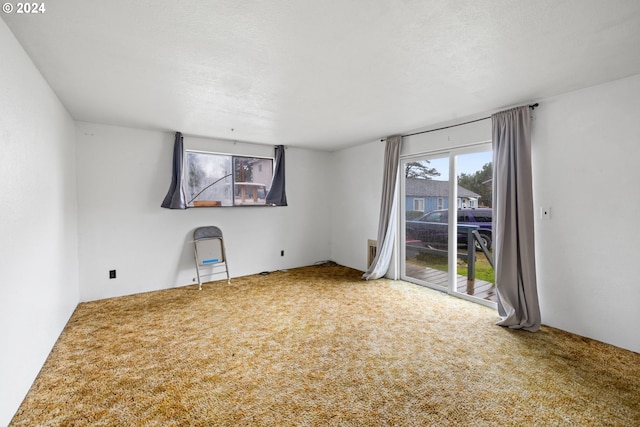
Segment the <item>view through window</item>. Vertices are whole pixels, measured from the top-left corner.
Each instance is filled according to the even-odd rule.
[[[415,280],[426,283],[434,287],[446,290],[448,286],[449,255],[448,248],[449,162],[448,156],[415,159],[404,163],[404,186],[406,214],[405,219],[405,269],[406,275]],[[422,210],[409,210],[417,206],[421,206]]]
[[[273,158],[238,156],[225,154],[191,151],[186,151],[185,168],[186,196],[189,207],[210,206],[239,206],[266,205],[266,196],[270,188],[273,174]]]
[[[492,202],[492,152],[489,147],[460,151],[431,156],[427,155],[403,160],[404,178],[404,241],[403,279],[455,293],[459,293],[491,303],[496,302],[492,257],[492,221],[493,217]],[[455,165],[455,187],[449,183],[451,165]],[[455,243],[450,245],[449,240],[452,235],[456,237]],[[454,265],[456,271],[450,271]],[[449,213],[454,208],[456,213]]]

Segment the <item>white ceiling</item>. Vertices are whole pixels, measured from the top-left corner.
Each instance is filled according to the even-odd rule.
[[[640,73],[640,0],[253,0],[183,1],[169,0],[46,0],[46,12],[38,15],[3,14],[3,18],[75,120],[172,131],[191,135],[331,150],[393,134],[462,119]]]

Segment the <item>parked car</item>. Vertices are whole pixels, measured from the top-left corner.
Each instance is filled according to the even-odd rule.
[[[406,240],[419,240],[431,244],[445,244],[448,240],[448,209],[430,211],[422,216],[414,220],[406,220]],[[464,208],[458,210],[458,215],[457,219],[458,225],[474,225],[479,227],[478,231],[485,246],[490,250],[492,242],[492,208]],[[458,237],[458,243],[466,246],[467,242],[467,229],[459,226],[457,235]],[[475,247],[480,247],[477,243]]]

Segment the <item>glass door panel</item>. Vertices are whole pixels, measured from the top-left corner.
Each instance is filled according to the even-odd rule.
[[[492,150],[480,151],[456,155],[457,195],[457,202],[458,206],[457,215],[457,281],[454,292],[482,300],[481,302],[491,304],[497,302],[493,265],[493,241],[492,222],[493,218],[492,199]]]
[[[449,287],[449,255],[448,246],[449,238],[448,225],[449,193],[449,154],[437,156],[426,157],[404,160],[402,164],[404,173],[403,181],[404,205],[404,229],[402,235],[404,239],[404,277],[413,282],[445,290]]]

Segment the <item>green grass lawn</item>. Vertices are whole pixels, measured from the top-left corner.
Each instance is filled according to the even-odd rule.
[[[495,283],[494,271],[483,253],[481,251],[476,253],[476,260],[475,267],[476,273],[475,278],[477,279],[486,281],[491,283]],[[417,264],[427,267],[442,271],[448,271],[448,260],[447,256],[443,256],[432,254],[421,253],[416,258]],[[458,262],[457,275],[466,276],[468,272],[466,261],[459,259]]]
[[[448,271],[448,257],[433,254],[423,253],[419,253],[416,258],[417,264],[425,267],[429,267],[437,270],[444,271]]]
[[[481,280],[492,283],[495,283],[495,277],[493,268],[488,261],[483,253],[476,254],[475,273],[475,278]],[[459,264],[457,274],[464,276],[468,274],[467,263],[463,261],[462,264]]]

